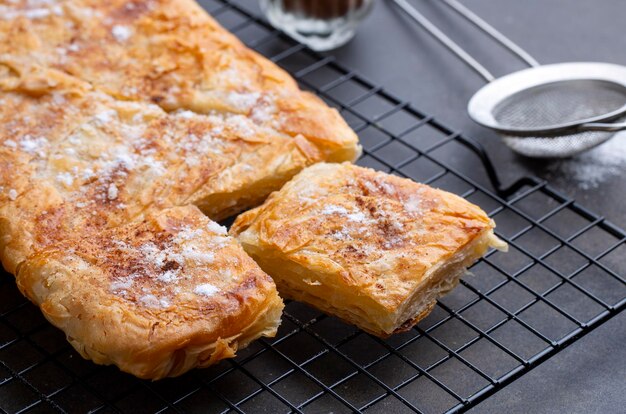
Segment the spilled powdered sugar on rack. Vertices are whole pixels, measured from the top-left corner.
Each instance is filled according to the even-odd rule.
[[[558,161],[548,166],[548,175],[551,179],[558,180],[566,180],[573,179],[578,188],[582,190],[588,190],[597,188],[603,185],[608,181],[620,176],[626,175],[626,133],[619,133],[607,142],[585,153],[572,158]]]

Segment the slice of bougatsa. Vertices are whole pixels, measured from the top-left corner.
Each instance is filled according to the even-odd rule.
[[[438,297],[454,288],[468,267],[493,247],[503,249],[507,246],[493,234],[494,222],[477,206],[453,194],[399,177],[345,163],[341,164],[317,164],[302,171],[279,191],[272,194],[263,205],[240,215],[231,228],[231,234],[237,237],[244,248],[275,281],[281,294],[285,297],[308,303],[331,315],[335,315],[371,333],[382,337],[409,329],[431,311]]]

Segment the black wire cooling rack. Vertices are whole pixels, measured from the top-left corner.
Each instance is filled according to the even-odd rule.
[[[523,178],[507,188],[501,186],[490,162],[481,147],[333,61],[332,57],[321,57],[281,35],[232,1],[208,0],[200,3],[240,39],[291,72],[300,83],[339,109],[351,126],[359,133],[365,152],[358,163],[411,178],[460,194],[484,208],[498,222],[497,234],[511,245],[508,254],[493,251],[476,264],[453,292],[440,300],[432,314],[411,331],[382,341],[297,302],[288,303],[278,337],[260,340],[240,352],[238,357],[205,370],[195,370],[179,378],[152,382],[139,380],[112,367],[101,367],[82,359],[68,344],[61,333],[45,321],[38,309],[22,298],[9,274],[0,275],[0,411],[4,413],[35,412],[295,412],[463,412],[535,367],[622,311],[626,302],[626,233],[535,178]]]

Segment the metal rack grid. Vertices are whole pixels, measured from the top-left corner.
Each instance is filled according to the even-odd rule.
[[[249,45],[290,71],[303,87],[314,91],[331,105],[337,107],[360,136],[366,153],[357,163],[404,176],[458,193],[484,208],[498,223],[497,234],[511,245],[508,254],[492,251],[475,266],[452,293],[440,300],[433,313],[411,331],[382,341],[299,303],[288,303],[278,337],[256,341],[232,360],[176,378],[152,383],[83,360],[68,344],[61,333],[46,322],[38,310],[19,294],[10,275],[0,275],[0,412],[156,412],[344,412],[369,411],[462,412],[471,407],[535,367],[622,311],[626,302],[626,233],[535,178],[524,178],[503,189],[490,162],[481,147],[351,71],[291,41],[231,0],[208,0],[200,3],[227,28]]]

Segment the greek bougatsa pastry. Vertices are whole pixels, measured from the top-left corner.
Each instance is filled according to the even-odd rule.
[[[280,293],[285,297],[305,302],[354,324],[366,331],[382,337],[409,329],[431,311],[437,298],[455,287],[466,268],[483,255],[490,247],[505,248],[505,244],[493,234],[494,223],[480,208],[455,195],[401,178],[348,164],[322,164],[305,169],[279,191],[272,194],[263,205],[240,215],[231,229],[244,248],[275,281]]]
[[[188,113],[168,114],[155,105],[119,101],[99,92],[81,90],[75,83],[62,88],[64,77],[53,71],[45,72],[57,87],[47,91],[5,91],[0,94],[0,256],[5,269],[15,274],[20,291],[40,307],[47,319],[65,332],[70,342],[83,356],[103,364],[113,364],[141,378],[155,379],[179,375],[194,367],[202,367],[234,355],[235,351],[260,336],[274,336],[283,306],[272,280],[249,258],[234,239],[225,236],[223,229],[193,206],[179,207],[210,196],[245,189],[253,192],[255,183],[272,175],[271,170],[254,169],[229,180],[228,176],[251,161],[272,151],[290,155],[289,161],[275,167],[296,168],[307,160],[292,139],[227,116],[207,116]],[[208,210],[218,217],[239,199],[232,195],[230,205],[211,204],[215,210]]]
[[[89,83],[96,89],[120,99],[155,103],[168,111],[185,109],[200,113],[220,112],[247,116],[256,123],[293,137],[299,136],[320,147],[324,159],[330,161],[354,160],[360,151],[356,136],[337,112],[312,94],[301,91],[289,75],[267,59],[248,49],[234,36],[222,28],[194,0],[152,0],[140,1],[118,0],[60,0],[56,1],[0,0],[0,60],[12,69],[4,75],[22,71],[33,65],[57,69]]]
[[[39,307],[47,319],[66,333],[70,342],[83,356],[101,364],[114,364],[138,377],[154,379],[181,374],[193,367],[203,367],[225,358],[234,356],[236,349],[263,335],[273,336],[278,326],[283,305],[272,281],[243,250],[237,242],[226,234],[226,229],[208,219],[196,207],[189,206],[164,210],[147,216],[143,221],[129,224],[82,238],[78,243],[73,240],[64,241],[39,251],[23,264],[16,277],[19,288]]]
[[[361,150],[356,136],[336,112],[310,93],[300,91],[293,79],[271,62],[244,47],[191,0],[122,1],[70,0],[48,1],[0,0],[0,256],[4,268],[15,275],[21,290],[40,307],[48,319],[64,330],[73,346],[86,357],[100,363],[112,363],[140,377],[153,379],[178,375],[195,366],[204,366],[233,355],[235,350],[260,335],[274,336],[282,307],[273,282],[234,243],[211,230],[215,224],[201,215],[200,211],[217,221],[262,202],[265,197],[307,166],[317,162],[354,160]],[[197,235],[197,241],[186,254],[189,241],[179,235]]]
[[[291,137],[255,123],[242,115],[220,114],[204,115],[186,111],[177,111],[169,114],[154,104],[116,100],[53,70],[43,70],[9,85],[0,85],[0,229],[0,256],[6,269],[13,273],[19,264],[37,248],[74,234],[96,231],[103,226],[116,226],[137,218],[147,211],[188,204],[198,205],[211,219],[220,220],[246,207],[258,205],[271,190],[277,188],[304,167],[323,158],[317,147],[301,137]],[[54,86],[47,86],[51,78]]]

